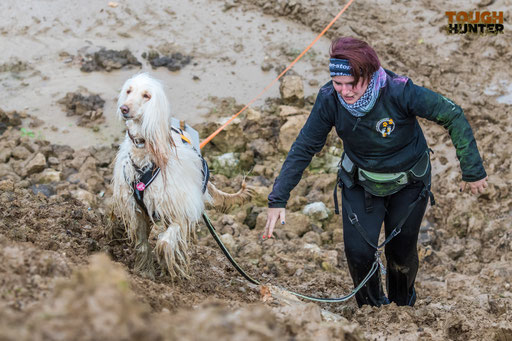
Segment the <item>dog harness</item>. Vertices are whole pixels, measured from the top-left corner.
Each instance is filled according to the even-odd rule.
[[[132,160],[132,164],[138,175],[137,179],[130,184],[133,189],[133,194],[137,203],[144,212],[149,216],[148,210],[143,201],[144,195],[144,191],[154,180],[160,172],[160,168],[153,164],[150,165],[142,169],[136,166]],[[184,144],[189,144],[196,152],[200,156],[202,163],[203,182],[202,185],[202,193],[205,193],[209,179],[210,174],[207,162],[192,144],[190,140],[184,135],[182,130],[171,126],[171,129],[175,132],[179,134]],[[133,139],[131,135],[129,135],[136,147],[140,148]]]

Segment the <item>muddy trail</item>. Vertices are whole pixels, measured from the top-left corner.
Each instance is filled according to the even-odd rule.
[[[186,11],[182,8],[164,11],[165,5],[157,1],[155,9],[144,11],[134,4],[118,4],[97,13],[111,19],[96,24],[117,31],[116,43],[94,26],[94,16],[84,16],[81,21],[32,18],[29,28],[2,26],[0,39],[25,38],[35,44],[34,55],[1,61],[2,101],[0,112],[0,340],[229,340],[512,340],[512,217],[511,126],[512,42],[507,22],[503,35],[446,35],[444,11],[464,8],[454,0],[440,5],[428,0],[412,4],[356,1],[327,35],[348,35],[365,39],[374,46],[384,66],[444,95],[461,105],[472,127],[489,177],[489,189],[479,196],[459,192],[460,170],[451,141],[445,129],[425,120],[420,121],[433,153],[433,189],[437,204],[427,209],[418,244],[420,267],[416,284],[418,299],[414,308],[391,306],[358,308],[353,299],[341,304],[315,303],[299,300],[278,288],[285,287],[314,296],[337,297],[350,293],[352,285],[345,259],[340,217],[333,214],[332,191],[343,146],[332,131],[322,152],[316,156],[292,195],[287,210],[287,224],[276,230],[274,239],[262,241],[267,196],[289,148],[313,106],[316,88],[327,80],[323,58],[310,56],[305,66],[293,71],[271,95],[247,111],[202,150],[213,172],[212,181],[224,191],[236,192],[244,176],[257,193],[252,202],[225,212],[207,211],[221,238],[243,268],[268,286],[254,286],[242,278],[229,264],[202,223],[197,228],[197,239],[190,250],[190,278],[172,281],[165,274],[151,281],[133,272],[134,254],[126,235],[111,225],[106,203],[111,194],[112,161],[124,128],[115,121],[115,95],[125,78],[141,69],[123,49],[134,52],[135,60],[165,81],[182,82],[188,92],[214,82],[200,69],[231,65],[243,74],[243,61],[232,64],[224,58],[241,59],[248,50],[230,45],[232,53],[215,58],[215,51],[186,50],[178,33],[170,49],[161,47],[168,38],[159,38],[158,57],[146,44],[137,46],[136,41],[145,33],[157,40],[158,24],[129,29],[128,18],[139,24],[149,16],[156,22]],[[210,6],[212,18],[252,16],[256,33],[266,34],[273,20],[302,31],[302,38],[321,30],[339,9],[333,2],[232,0],[189,2],[191,11],[197,4]],[[220,94],[210,96],[207,106],[192,109],[190,122],[204,139],[257,92]],[[294,43],[281,50],[276,39],[273,51],[253,65],[261,83],[253,88],[259,90],[296,56],[294,49],[305,47]],[[71,56],[59,55],[62,50],[46,33],[67,28],[77,37],[90,31],[106,48],[85,51],[77,58],[78,42]],[[477,9],[503,10],[507,21],[510,16],[510,0],[470,2]],[[57,46],[44,58],[37,60],[37,50],[46,44]],[[68,75],[65,81],[44,84],[46,76],[55,81],[59,72]],[[59,134],[68,129],[66,140],[80,140],[63,143],[48,132]],[[254,82],[246,73],[226,81]],[[8,99],[15,94],[28,97],[35,90],[35,100]],[[187,97],[171,97],[171,104]],[[213,64],[203,64],[206,54]],[[77,83],[85,89],[68,86]],[[74,123],[59,126],[58,121]]]

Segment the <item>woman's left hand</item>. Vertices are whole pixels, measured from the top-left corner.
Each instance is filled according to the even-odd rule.
[[[462,181],[460,185],[460,191],[463,192],[465,191],[468,186],[469,188],[473,194],[476,194],[483,193],[486,187],[487,188],[488,186],[487,181],[488,177],[486,176],[485,178],[474,182],[466,182]]]

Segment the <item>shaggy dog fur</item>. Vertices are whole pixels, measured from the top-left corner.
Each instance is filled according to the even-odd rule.
[[[248,199],[251,194],[251,189],[242,184],[242,189],[234,194],[223,193],[209,182],[206,192],[202,193],[203,179],[201,157],[191,145],[182,141],[181,135],[171,129],[170,105],[160,82],[145,74],[138,74],[126,81],[120,93],[118,103],[118,114],[126,123],[127,133],[116,156],[112,183],[113,187],[112,207],[114,215],[120,218],[124,225],[129,238],[133,242],[136,252],[135,271],[149,277],[154,277],[153,252],[161,267],[167,270],[171,277],[181,276],[188,277],[189,256],[187,252],[189,240],[195,236],[194,229],[205,208],[205,202],[223,206]],[[161,170],[152,183],[144,191],[144,201],[148,215],[139,207],[134,198],[132,185],[140,176],[135,168],[147,169],[157,165]],[[159,234],[154,253],[151,249],[148,238],[157,221],[164,225],[165,231]]]

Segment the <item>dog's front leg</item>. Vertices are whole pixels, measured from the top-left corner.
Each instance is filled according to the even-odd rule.
[[[149,243],[150,223],[149,218],[144,214],[136,214],[136,218],[135,249],[136,254],[134,271],[147,278],[155,279],[155,272],[151,248]]]

